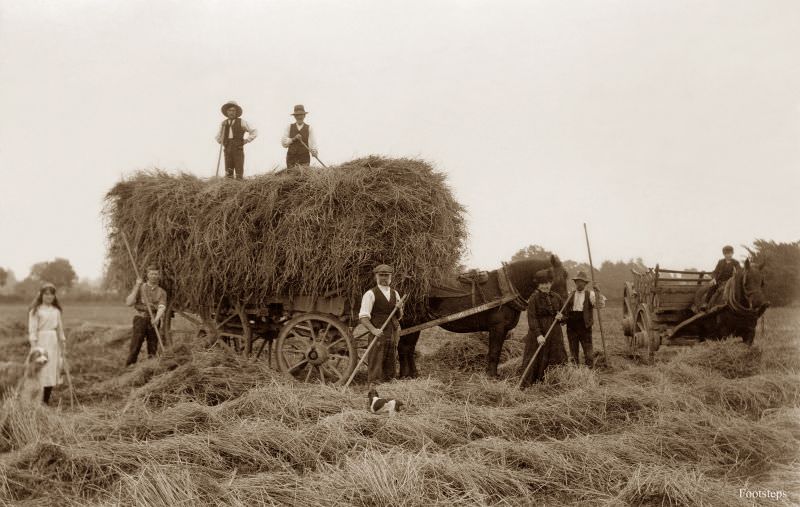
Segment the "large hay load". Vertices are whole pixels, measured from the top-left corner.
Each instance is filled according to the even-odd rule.
[[[243,181],[201,179],[187,174],[171,175],[159,171],[141,172],[115,185],[106,196],[109,248],[108,279],[118,287],[132,287],[135,276],[121,235],[127,236],[141,269],[146,263],[160,266],[173,308],[187,310],[218,323],[236,313],[249,350],[254,339],[269,339],[275,323],[302,312],[319,312],[350,323],[362,292],[374,284],[371,269],[380,262],[395,266],[395,286],[409,297],[409,311],[419,311],[429,288],[454,270],[463,251],[466,234],[463,208],[454,198],[442,175],[420,160],[367,157],[327,169],[297,169],[254,177]]]

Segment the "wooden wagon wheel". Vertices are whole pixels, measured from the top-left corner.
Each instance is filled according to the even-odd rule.
[[[635,324],[633,336],[630,341],[631,345],[631,349],[634,355],[638,355],[638,349],[643,348],[647,348],[647,362],[652,362],[655,354],[659,347],[660,341],[653,329],[648,309],[646,305],[641,305],[636,314]]]
[[[634,304],[635,291],[632,284],[626,281],[623,294],[623,309],[622,326],[624,335],[628,338],[629,347],[631,347],[635,324]]]
[[[350,329],[337,319],[329,315],[316,313],[309,313],[296,316],[285,323],[278,336],[276,351],[278,365],[281,371],[289,373],[295,378],[304,382],[317,381],[323,384],[344,385],[356,365],[358,358]]]
[[[197,318],[193,317],[185,312],[180,312],[183,317],[195,326],[197,339],[203,341],[209,348],[220,342],[230,347],[238,353],[242,353],[251,341],[252,329],[247,315],[242,308],[237,306],[231,313],[223,316],[221,320],[208,316]]]

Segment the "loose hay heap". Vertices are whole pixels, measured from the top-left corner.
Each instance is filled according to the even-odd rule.
[[[265,304],[272,296],[323,295],[337,293],[356,301],[372,281],[371,269],[380,262],[394,265],[397,274],[395,284],[416,303],[421,302],[430,286],[454,269],[463,250],[466,235],[464,209],[454,198],[442,174],[420,160],[366,157],[327,169],[300,169],[267,174],[241,181],[201,179],[187,174],[172,175],[159,171],[140,172],[114,186],[107,194],[105,212],[109,228],[109,277],[117,287],[131,287],[135,277],[120,233],[126,233],[139,263],[161,266],[166,286],[176,307],[197,311],[215,307],[223,297],[249,304]]]

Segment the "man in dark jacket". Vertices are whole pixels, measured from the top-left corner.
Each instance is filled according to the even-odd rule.
[[[226,178],[243,179],[244,155],[243,146],[257,138],[257,130],[251,127],[246,121],[241,118],[242,109],[235,101],[229,101],[222,106],[221,111],[227,118],[221,122],[216,141],[224,147]]]
[[[723,258],[719,260],[712,273],[712,278],[710,287],[706,294],[705,303],[701,306],[701,310],[705,310],[719,287],[724,285],[729,279],[733,277],[737,270],[741,269],[740,263],[735,259],[733,259],[734,249],[731,245],[727,245],[722,248]]]
[[[399,340],[400,324],[402,317],[402,301],[397,291],[391,288],[393,270],[389,265],[381,264],[373,270],[376,282],[376,286],[367,291],[362,297],[359,319],[360,323],[370,331],[373,337],[379,337],[367,356],[368,366],[368,383],[389,381],[396,376],[397,364],[397,345]],[[397,310],[390,320],[389,317],[396,307]],[[384,330],[380,330],[386,322]]]
[[[593,291],[587,291],[586,286],[590,281],[584,271],[579,271],[577,275],[572,279],[576,286],[576,290],[569,294],[565,310],[565,315],[567,334],[572,361],[578,365],[579,353],[579,346],[584,352],[584,362],[590,369],[593,365],[592,331],[593,321],[593,312],[595,307],[604,308],[606,297],[599,293],[599,289],[596,284]]]

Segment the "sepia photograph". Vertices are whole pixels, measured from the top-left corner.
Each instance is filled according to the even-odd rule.
[[[30,0],[0,0],[0,286],[0,506],[288,506],[293,507],[538,506],[800,506],[800,2],[793,0]]]

